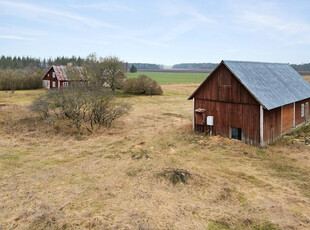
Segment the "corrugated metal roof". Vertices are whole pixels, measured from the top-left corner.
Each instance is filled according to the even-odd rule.
[[[261,104],[267,109],[269,110],[288,104],[305,99],[310,98],[310,84],[288,64],[276,63],[253,62],[237,61],[221,61],[249,91],[257,100]],[[196,90],[189,99],[191,99],[197,90]]]
[[[229,61],[222,61],[234,74],[258,101],[269,110],[275,108],[305,99],[310,97],[310,84],[288,64],[275,63],[253,62]]]
[[[77,66],[73,67],[69,67],[69,68],[65,66],[57,66],[53,65],[52,68],[54,69],[57,79],[61,81],[76,80],[86,80],[86,76],[82,68]]]

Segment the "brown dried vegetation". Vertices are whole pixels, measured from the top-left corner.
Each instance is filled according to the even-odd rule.
[[[132,103],[133,109],[130,114],[118,120],[109,129],[103,128],[93,133],[80,134],[62,124],[54,124],[58,129],[41,120],[28,110],[28,106],[36,95],[45,91],[17,91],[13,94],[0,92],[0,148],[0,229],[310,229],[310,146],[302,141],[295,141],[299,138],[309,137],[309,131],[306,127],[299,133],[284,137],[278,142],[262,149],[219,137],[207,137],[191,132],[192,102],[185,100],[195,87],[189,84],[162,86],[165,93],[161,96],[146,97],[136,96],[117,98],[121,102]],[[172,183],[171,178],[174,172],[189,172],[190,176],[186,178],[186,183]],[[160,176],[164,173],[166,177]]]

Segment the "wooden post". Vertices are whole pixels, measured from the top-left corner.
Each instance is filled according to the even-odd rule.
[[[262,147],[264,145],[263,134],[263,126],[264,128],[263,121],[264,121],[263,118],[263,107],[264,106],[260,105],[260,146]]]
[[[195,98],[193,98],[193,130],[195,130]]]

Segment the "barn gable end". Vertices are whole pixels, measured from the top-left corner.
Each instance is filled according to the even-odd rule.
[[[206,79],[197,89],[192,95],[189,99],[194,98],[205,99],[209,100],[226,102],[233,103],[240,103],[245,104],[260,105],[257,101],[223,63],[221,63]]]
[[[220,64],[199,87],[192,96],[194,99],[194,110],[204,109],[206,114],[204,119],[200,113],[195,113],[195,120],[196,122],[194,126],[195,130],[202,132],[208,131],[208,128],[205,124],[205,117],[210,116],[214,116],[213,135],[220,135],[231,138],[232,134],[232,128],[239,128],[242,132],[242,140],[247,143],[255,145],[258,145],[260,140],[259,134],[259,108],[260,110],[259,104],[256,100],[224,64]],[[197,122],[200,118],[201,122]]]

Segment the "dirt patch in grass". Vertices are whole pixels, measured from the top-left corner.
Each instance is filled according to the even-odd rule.
[[[187,184],[188,182],[192,177],[191,173],[187,170],[181,169],[165,169],[164,172],[160,173],[159,175],[167,179],[174,185],[176,185],[180,183]]]

